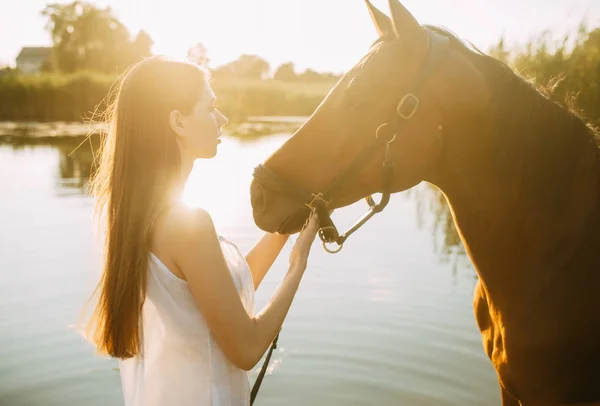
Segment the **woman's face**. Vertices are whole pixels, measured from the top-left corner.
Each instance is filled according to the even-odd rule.
[[[195,106],[189,115],[185,115],[176,110],[172,111],[169,118],[172,129],[176,133],[178,142],[182,156],[194,158],[211,158],[215,156],[217,151],[217,145],[221,142],[220,138],[221,134],[221,127],[227,123],[227,118],[221,114],[215,106],[216,99],[214,93],[209,84],[205,82],[202,92]]]

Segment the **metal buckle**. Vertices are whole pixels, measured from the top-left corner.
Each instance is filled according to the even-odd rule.
[[[412,118],[416,112],[418,108],[420,101],[418,97],[411,93],[408,93],[401,99],[397,106],[396,113],[401,117],[406,120],[408,120]],[[405,104],[411,100],[412,104],[412,109],[407,115],[402,111],[405,106]]]
[[[318,194],[313,193],[312,195],[312,199],[310,203],[304,203],[308,208],[314,211],[315,207],[314,206],[315,202],[320,201],[324,202],[327,207],[331,202],[324,199],[323,194],[324,193],[316,193]]]

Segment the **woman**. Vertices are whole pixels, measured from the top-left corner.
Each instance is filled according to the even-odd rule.
[[[212,158],[216,153],[222,126],[228,121],[215,107],[215,97],[208,83],[205,71],[193,64],[152,57],[137,64],[122,78],[111,112],[109,133],[104,144],[99,169],[93,183],[93,189],[106,231],[104,271],[98,288],[99,298],[91,324],[91,337],[100,353],[118,358],[126,406],[183,405],[247,405],[249,401],[249,371],[258,363],[281,327],[306,268],[308,255],[318,227],[317,215],[313,216],[297,240],[291,255],[289,269],[283,281],[263,310],[256,317],[253,312],[254,292],[288,239],[286,235],[266,234],[244,258],[233,244],[218,235],[207,211],[187,207],[178,200],[196,158]]]

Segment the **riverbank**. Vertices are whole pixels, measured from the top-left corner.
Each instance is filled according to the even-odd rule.
[[[106,124],[94,124],[82,122],[0,122],[0,144],[39,144],[81,140],[91,134],[95,137],[106,130]],[[308,118],[303,116],[281,117],[258,116],[249,118],[243,122],[229,124],[224,128],[227,135],[243,139],[253,139],[263,136],[279,133],[293,133]]]

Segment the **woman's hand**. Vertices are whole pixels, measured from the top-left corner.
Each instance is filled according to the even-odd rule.
[[[314,240],[320,224],[318,216],[315,212],[311,216],[306,227],[301,231],[298,238],[295,243],[291,254],[289,263],[298,267],[303,270],[307,267],[307,262],[311,247]]]

